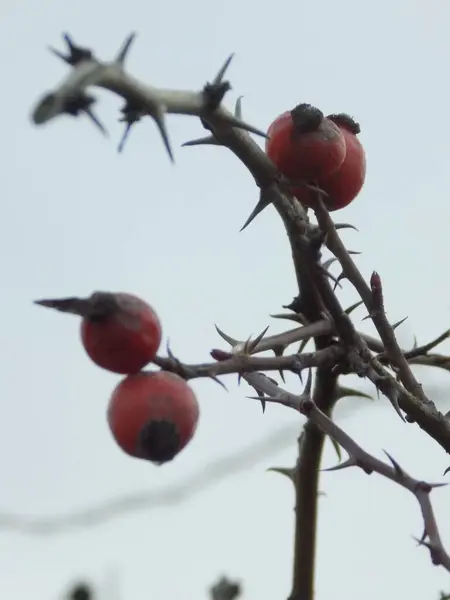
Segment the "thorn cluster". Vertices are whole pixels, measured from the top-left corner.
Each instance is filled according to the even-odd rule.
[[[97,86],[121,95],[125,101],[121,119],[126,125],[125,132],[119,146],[119,151],[123,151],[125,141],[129,134],[131,127],[140,121],[143,116],[150,116],[156,124],[169,158],[173,163],[174,157],[169,138],[166,122],[166,115],[171,113],[197,115],[208,128],[226,124],[265,137],[265,133],[241,120],[239,105],[234,116],[221,107],[222,99],[232,86],[223,78],[233,56],[229,57],[212,82],[206,84],[201,92],[180,92],[176,90],[163,90],[143,86],[124,71],[125,63],[136,34],[131,32],[124,42],[115,59],[110,62],[102,62],[95,57],[90,49],[77,46],[67,33],[63,37],[68,47],[67,55],[51,47],[51,52],[72,67],[72,71],[57,89],[44,95],[33,110],[32,119],[35,125],[42,125],[63,114],[77,116],[83,112],[87,114],[98,128],[105,133],[105,129],[98,119],[92,112],[93,97],[85,92],[88,87]]]

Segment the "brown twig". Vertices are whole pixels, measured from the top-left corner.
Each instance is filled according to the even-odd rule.
[[[433,402],[426,397],[422,387],[417,381],[396,339],[392,328],[387,320],[383,309],[374,304],[373,292],[365,281],[342,242],[331,218],[318,193],[315,209],[317,219],[322,230],[326,235],[326,245],[338,259],[347,278],[355,287],[369,312],[383,344],[382,351],[386,351],[392,365],[398,372],[399,377],[405,389],[399,389],[397,385],[393,383],[391,376],[384,370],[381,363],[374,358],[372,362],[376,372],[376,377],[370,377],[372,381],[378,379],[377,387],[383,394],[390,393],[390,401],[395,406],[395,400],[406,413],[410,422],[415,422],[444,448],[450,454],[450,424],[437,409]],[[398,397],[393,394],[396,388]]]
[[[381,278],[378,273],[373,271],[370,282],[371,305],[367,306],[370,315],[385,346],[386,352],[390,360],[391,366],[395,368],[400,380],[408,391],[412,393],[419,401],[428,406],[434,404],[428,399],[423,391],[422,385],[418,382],[413,373],[404,354],[399,345],[396,338],[395,333],[388,320],[385,313],[383,293]]]
[[[425,356],[418,356],[413,358],[408,361],[411,365],[431,366],[443,369],[443,370],[450,371],[450,357],[445,355],[437,354],[428,354]]]
[[[428,355],[429,351],[433,349],[443,342],[449,338],[450,334],[450,330],[448,330],[433,340],[427,343],[420,346],[415,347],[408,351],[402,351],[409,364],[411,364],[412,359]],[[381,361],[379,362],[384,362],[386,359],[389,360],[386,352],[385,351],[377,357]]]
[[[295,372],[299,372],[306,368],[316,367],[322,365],[334,365],[338,359],[342,357],[345,351],[338,344],[315,352],[274,357],[257,357],[244,354],[238,354],[222,353],[224,357],[228,355],[228,357],[213,363],[185,364],[173,358],[156,357],[153,362],[162,369],[174,372],[188,379],[207,377],[216,377],[220,375],[251,373],[255,371],[272,371],[289,370]],[[212,350],[212,354],[219,351]]]

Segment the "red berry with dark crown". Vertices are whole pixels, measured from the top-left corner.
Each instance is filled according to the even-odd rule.
[[[107,415],[109,425],[116,442],[124,452],[136,458],[147,460],[160,465],[172,460],[188,443],[195,433],[199,416],[199,407],[195,394],[188,384],[178,375],[164,371],[158,372],[144,372],[126,377],[117,385],[110,398]]]
[[[360,132],[360,126],[352,118],[345,114],[337,114],[328,116],[340,129],[345,138],[347,151],[344,161],[339,170],[328,177],[318,182],[320,188],[324,190],[329,196],[328,204],[332,207],[328,210],[336,210],[344,207],[351,203],[359,193],[364,185],[366,174],[366,158],[364,149],[360,141],[357,136]]]
[[[345,139],[339,127],[331,120],[325,117],[319,109],[307,104],[300,104],[292,110],[282,113],[273,121],[268,130],[269,139],[266,140],[266,153],[283,175],[294,181],[303,181],[307,182],[328,176],[337,171],[344,161],[346,153],[346,146]]]
[[[329,195],[323,199],[325,204],[330,212],[343,208],[351,203],[357,196],[364,185],[366,174],[366,160],[364,148],[357,136],[360,132],[360,126],[349,115],[343,114],[328,115],[327,118],[339,127],[346,142],[346,156],[341,166],[337,171],[326,177],[320,177],[315,181],[307,182],[317,186]],[[313,207],[317,194],[304,187],[296,187],[291,191],[304,205]]]
[[[140,298],[131,294],[124,293],[96,292],[87,298],[71,298],[39,300],[36,304],[63,312],[74,314],[82,317],[81,328],[81,337],[83,345],[87,353],[94,363],[107,370],[121,374],[130,374],[137,373],[150,362],[154,359],[160,345],[162,333],[160,321],[152,307]]]

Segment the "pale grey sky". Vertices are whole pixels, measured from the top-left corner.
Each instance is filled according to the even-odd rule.
[[[0,259],[3,284],[1,334],[0,511],[46,516],[78,509],[125,492],[161,489],[201,469],[206,463],[259,441],[285,423],[290,446],[179,506],[127,516],[98,528],[48,538],[31,538],[8,532],[0,534],[0,596],[13,600],[56,600],[75,576],[86,576],[101,585],[109,568],[118,569],[122,600],[205,599],[208,587],[222,573],[243,580],[246,600],[285,598],[290,590],[294,495],[287,481],[264,471],[271,465],[292,465],[295,455],[293,424],[302,420],[286,408],[269,407],[264,417],[258,404],[244,398],[250,390],[228,377],[229,395],[213,382],[194,382],[203,413],[195,440],[174,462],[160,469],[128,457],[114,445],[106,425],[105,410],[109,394],[119,378],[95,367],[84,355],[78,336],[78,320],[32,306],[33,298],[88,294],[96,289],[132,291],[151,302],[159,313],[174,352],[185,361],[207,360],[211,347],[224,347],[213,324],[242,339],[270,324],[273,333],[283,326],[267,317],[293,298],[295,287],[288,245],[277,213],[269,207],[244,234],[238,232],[257,199],[253,179],[230,152],[222,148],[179,148],[182,142],[205,133],[196,118],[170,117],[169,128],[177,163],[171,166],[152,121],[145,121],[133,132],[123,156],[114,150],[123,130],[116,120],[121,102],[101,91],[99,114],[112,136],[108,142],[85,120],[62,119],[37,130],[28,118],[36,99],[65,75],[68,68],[45,51],[48,44],[61,48],[60,33],[69,30],[77,43],[90,46],[102,58],[111,59],[130,30],[139,31],[127,68],[135,75],[157,86],[196,90],[212,78],[230,52],[237,53],[228,73],[234,89],[227,98],[228,107],[242,94],[245,120],[265,129],[276,115],[300,102],[311,102],[327,112],[349,112],[361,123],[368,164],[367,182],[358,200],[338,215],[361,229],[344,233],[350,248],[364,252],[357,262],[367,276],[375,267],[383,277],[387,306],[392,320],[410,316],[401,338],[411,343],[413,331],[423,343],[448,327],[450,302],[447,269],[449,207],[447,195],[450,150],[448,4],[442,0],[360,2],[356,0],[285,1],[260,3],[190,1],[186,3],[129,0],[126,4],[83,0],[75,2],[3,0],[0,16],[2,107]],[[318,557],[317,600],[333,597],[435,599],[440,589],[450,591],[450,576],[432,565],[426,550],[417,548],[411,536],[421,535],[420,513],[412,497],[389,482],[355,471],[323,475]],[[450,458],[415,426],[403,424],[386,404],[384,409],[366,408],[341,422],[364,447],[380,456],[384,447],[413,475],[438,482]],[[433,492],[443,539],[450,548],[449,489]],[[441,391],[433,399],[444,402],[450,382],[445,375],[421,368],[424,382]],[[348,304],[357,299],[348,284],[340,296]],[[335,463],[333,451],[328,447],[325,463]]]

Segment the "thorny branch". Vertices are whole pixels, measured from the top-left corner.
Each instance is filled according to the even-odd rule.
[[[321,192],[317,189],[317,205],[313,208],[319,225],[312,224],[302,206],[290,193],[290,185],[248,133],[265,136],[263,132],[243,121],[240,99],[233,115],[221,103],[232,86],[223,78],[233,56],[228,58],[213,80],[197,92],[159,89],[141,82],[125,71],[125,61],[135,36],[129,35],[113,62],[101,62],[91,50],[75,45],[66,33],[67,55],[53,49],[53,53],[70,65],[71,72],[53,91],[46,93],[33,109],[32,120],[38,126],[64,114],[75,116],[85,113],[104,134],[105,129],[93,111],[96,100],[87,90],[94,87],[104,88],[123,98],[122,117],[126,129],[118,150],[122,149],[132,127],[146,116],[153,118],[170,159],[175,160],[166,124],[167,114],[182,114],[196,116],[211,135],[184,145],[211,144],[225,146],[236,155],[251,173],[259,190],[259,201],[242,229],[246,228],[263,209],[272,204],[282,218],[290,243],[299,292],[290,307],[292,315],[281,315],[301,323],[302,327],[272,336],[265,336],[267,329],[253,341],[241,342],[216,329],[232,347],[229,352],[216,349],[210,353],[216,362],[186,366],[169,353],[168,358],[157,357],[155,365],[176,372],[186,378],[210,377],[218,381],[220,375],[236,373],[257,390],[258,400],[282,403],[306,414],[310,423],[304,435],[316,436],[315,451],[305,454],[302,441],[296,473],[297,527],[301,521],[304,535],[307,516],[314,517],[316,508],[313,492],[317,496],[317,481],[323,438],[317,427],[348,451],[350,458],[343,466],[357,465],[367,471],[375,471],[403,486],[414,494],[420,504],[425,524],[425,533],[420,542],[429,548],[434,563],[449,567],[449,559],[441,544],[429,498],[432,486],[411,478],[391,459],[392,467],[370,456],[343,432],[328,416],[338,398],[338,377],[342,374],[355,373],[372,381],[376,388],[387,397],[400,416],[402,410],[409,422],[415,422],[450,453],[450,422],[426,396],[411,370],[411,364],[431,365],[450,370],[450,358],[428,352],[449,336],[448,331],[432,343],[406,351],[400,348],[385,312],[381,279],[375,272],[368,286],[338,235],[338,230],[352,226],[333,222],[321,199]],[[343,310],[334,291],[344,277],[348,279],[359,294],[380,336],[380,340],[357,331],[349,316],[351,309]],[[301,376],[303,369],[309,369],[310,375],[304,395],[297,396],[283,389],[261,371],[291,371]],[[313,579],[295,570],[291,600],[308,600],[312,597]],[[303,535],[304,542],[296,543],[296,560],[310,552],[310,572],[314,563],[314,536]],[[328,267],[336,258],[344,271],[336,280],[328,271]],[[285,349],[295,342],[301,342],[299,352],[290,356],[283,356]],[[326,247],[334,254],[334,258],[322,264],[321,250]],[[311,368],[316,368],[314,400],[310,398]],[[256,357],[252,355],[271,349],[276,357]],[[311,338],[315,343],[315,352],[302,352]],[[309,479],[309,497],[300,496]],[[299,505],[304,509],[300,516]],[[332,289],[330,279],[336,284]]]
[[[433,403],[426,397],[421,384],[417,381],[409,365],[407,360],[398,343],[393,329],[386,317],[381,279],[377,272],[373,272],[369,286],[365,281],[345,247],[340,239],[334,224],[323,202],[322,198],[318,195],[315,211],[321,229],[326,233],[328,246],[340,262],[346,277],[354,286],[362,299],[379,334],[384,347],[384,352],[405,388],[411,395],[405,395],[399,399],[403,409],[408,415],[412,416],[418,411],[428,411],[439,418],[440,414]]]
[[[206,377],[215,379],[218,375],[233,374],[248,374],[258,371],[283,371],[288,370],[300,374],[305,368],[316,367],[323,365],[334,366],[339,358],[344,357],[344,348],[336,344],[327,348],[313,352],[286,356],[264,357],[256,357],[249,354],[233,354],[216,349],[211,350],[211,354],[218,362],[192,365],[183,364],[172,356],[168,358],[156,357],[154,363],[162,369],[175,372],[187,380],[194,378]]]
[[[442,543],[430,499],[430,494],[433,489],[447,485],[446,483],[429,483],[414,478],[407,474],[393,458],[385,451],[392,465],[387,464],[368,453],[360,446],[321,410],[311,397],[312,381],[312,375],[311,370],[302,395],[296,395],[282,389],[268,378],[261,378],[259,382],[259,392],[264,394],[268,401],[283,404],[297,410],[307,417],[309,421],[318,427],[349,453],[346,462],[325,470],[333,471],[355,466],[360,468],[370,475],[375,472],[405,488],[414,495],[419,504],[424,524],[424,530],[420,538],[416,539],[419,544],[428,548],[433,564],[442,566],[450,573],[450,557],[447,553]]]
[[[71,66],[71,72],[54,90],[46,93],[32,111],[32,120],[38,126],[64,114],[76,116],[85,113],[92,119],[95,99],[86,92],[90,87],[102,87],[120,96],[126,101],[122,111],[128,129],[145,116],[153,117],[169,155],[173,156],[166,124],[166,114],[196,115],[220,144],[227,147],[239,158],[252,174],[260,190],[260,198],[255,216],[267,205],[273,204],[281,216],[290,240],[300,292],[306,281],[318,313],[334,321],[334,330],[341,336],[345,334],[356,359],[359,374],[370,378],[379,390],[388,397],[395,407],[399,402],[411,421],[415,421],[448,452],[450,452],[450,425],[416,383],[408,364],[398,356],[398,347],[393,356],[392,343],[386,348],[386,326],[392,329],[386,320],[383,329],[383,350],[390,358],[390,365],[398,369],[401,363],[402,384],[394,385],[392,378],[381,362],[374,362],[367,352],[361,352],[366,345],[347,319],[342,318],[336,296],[327,289],[323,271],[318,262],[320,258],[320,246],[324,241],[334,253],[367,306],[372,310],[372,294],[340,239],[335,226],[322,203],[318,202],[317,216],[320,227],[311,224],[302,206],[289,192],[289,183],[280,174],[274,165],[247,132],[265,136],[265,133],[246,123],[223,107],[221,103],[230,86],[223,78],[231,59],[227,60],[213,81],[198,92],[160,89],[141,82],[125,71],[125,61],[136,34],[129,35],[114,61],[103,62],[96,58],[91,50],[75,45],[67,33],[64,38],[68,45],[68,54],[51,50]],[[380,328],[381,317],[378,311],[370,316]]]

